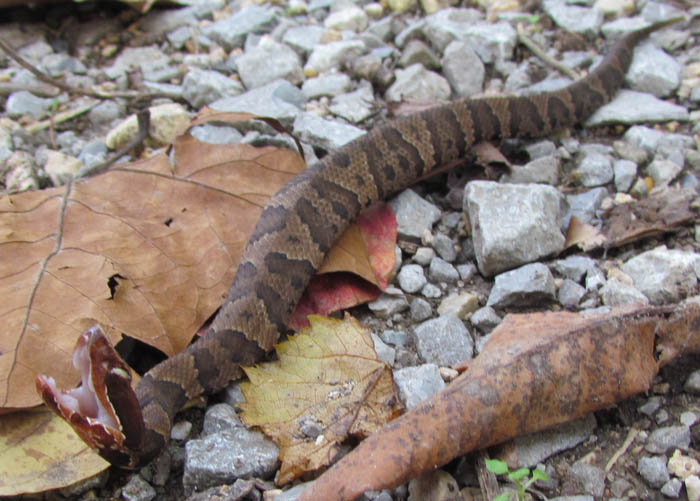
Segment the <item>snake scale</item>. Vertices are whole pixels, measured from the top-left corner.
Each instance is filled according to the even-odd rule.
[[[463,157],[470,146],[479,142],[508,137],[539,137],[584,120],[596,109],[610,100],[621,86],[636,44],[650,33],[675,21],[661,22],[626,35],[616,43],[598,67],[587,76],[560,90],[526,97],[499,97],[457,101],[396,119],[339,148],[284,186],[266,205],[248,243],[227,296],[207,333],[184,351],[153,367],[132,391],[128,369],[96,326],[82,334],[74,355],[74,363],[83,373],[82,387],[62,393],[50,377],[38,376],[37,387],[46,404],[72,425],[81,437],[107,460],[120,467],[137,468],[149,462],[166,447],[175,413],[190,399],[204,393],[215,392],[242,375],[241,365],[250,365],[261,359],[277,340],[307,284],[336,239],[364,208],[393,194],[440,167]]]

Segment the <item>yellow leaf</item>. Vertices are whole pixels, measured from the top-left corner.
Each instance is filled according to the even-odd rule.
[[[26,411],[0,416],[0,496],[7,496],[45,491],[68,486],[79,481],[97,474],[109,466],[107,462],[101,458],[93,451],[75,434],[67,423],[43,407],[40,411]]]
[[[308,318],[312,325],[276,347],[280,360],[244,369],[250,381],[241,385],[247,402],[241,404],[243,421],[250,426],[258,426],[279,445],[282,464],[275,482],[282,485],[307,472],[314,471],[329,464],[339,451],[340,444],[348,437],[364,438],[398,415],[402,409],[389,365],[377,359],[368,329],[347,314],[344,321],[313,315]]]

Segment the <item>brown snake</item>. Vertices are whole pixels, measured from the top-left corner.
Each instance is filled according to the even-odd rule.
[[[291,181],[268,201],[247,245],[228,295],[205,336],[182,352],[153,367],[131,391],[129,370],[110,346],[98,326],[81,335],[74,357],[84,374],[83,386],[65,393],[58,390],[51,378],[37,377],[37,387],[47,405],[69,422],[84,440],[115,466],[137,468],[149,462],[166,447],[175,414],[190,398],[222,389],[228,382],[242,376],[241,365],[252,365],[273,347],[309,281],[334,242],[359,213],[375,201],[386,198],[440,167],[463,157],[471,144],[503,137],[539,137],[581,121],[612,98],[622,84],[636,44],[653,31],[676,21],[672,19],[629,34],[616,43],[601,64],[588,76],[560,90],[527,97],[501,97],[457,101],[388,122],[335,151]]]

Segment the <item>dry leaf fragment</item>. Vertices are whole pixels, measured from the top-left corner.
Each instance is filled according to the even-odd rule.
[[[250,426],[258,426],[279,445],[282,464],[275,482],[282,485],[307,472],[314,471],[329,464],[338,452],[340,444],[348,437],[364,438],[398,415],[402,409],[389,365],[377,359],[369,331],[349,316],[341,320],[312,315],[311,326],[276,347],[280,360],[244,369],[250,381],[241,386],[247,402],[241,404],[243,421]]]
[[[0,422],[0,496],[8,496],[41,492],[64,487],[97,474],[108,467],[108,463],[100,457],[81,440],[67,423],[46,408],[36,411],[25,411],[3,416]]]

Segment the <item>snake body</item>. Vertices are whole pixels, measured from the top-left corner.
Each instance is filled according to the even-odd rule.
[[[91,356],[94,367],[109,359],[113,368],[101,374],[93,367],[92,377],[97,399],[113,418],[106,422],[61,400],[61,393],[41,376],[36,384],[48,405],[73,424],[80,435],[114,465],[135,468],[146,464],[166,447],[174,416],[189,398],[217,391],[242,374],[241,365],[251,365],[273,347],[309,281],[334,242],[359,213],[375,201],[386,198],[440,167],[463,157],[468,149],[478,142],[507,137],[539,137],[581,121],[612,98],[622,84],[636,44],[653,31],[671,23],[662,22],[629,34],[617,42],[597,68],[584,78],[560,90],[527,97],[502,97],[458,100],[389,122],[336,150],[290,182],[267,202],[244,252],[228,295],[206,334],[182,352],[157,365],[144,376],[133,394],[126,380],[126,369],[109,352],[95,327],[83,335],[80,345]]]

